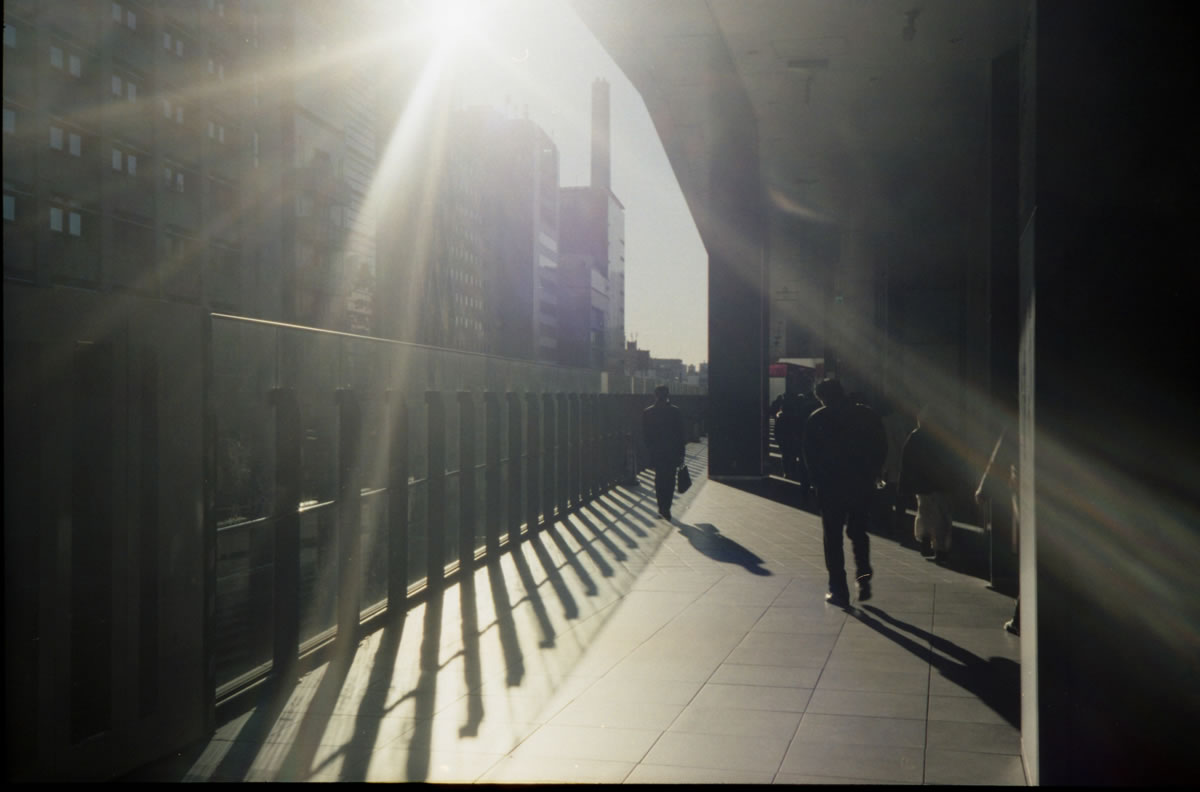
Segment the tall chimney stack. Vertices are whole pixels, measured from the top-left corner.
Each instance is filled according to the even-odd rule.
[[[592,142],[591,165],[591,187],[611,192],[610,117],[610,87],[608,82],[598,77],[593,83],[592,98]]]

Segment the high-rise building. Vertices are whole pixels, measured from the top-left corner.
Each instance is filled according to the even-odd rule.
[[[562,364],[604,369],[620,357],[624,344],[624,286],[625,280],[624,207],[611,190],[609,83],[598,79],[593,85],[593,118],[591,184],[583,187],[568,187],[561,190],[560,256],[561,308],[559,360]]]
[[[527,118],[501,119],[490,126],[483,209],[484,267],[490,272],[489,324],[494,330],[492,351],[500,355],[549,362],[558,361],[559,327],[559,164],[557,147],[547,133]]]
[[[369,27],[369,15],[317,2],[114,0],[28,2],[5,2],[4,51],[4,276],[9,279],[197,304],[215,310],[354,332],[370,332],[375,255],[374,220],[361,214],[375,169],[373,52],[353,45]]]

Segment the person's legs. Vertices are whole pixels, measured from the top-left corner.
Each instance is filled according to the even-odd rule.
[[[936,555],[943,558],[950,552],[953,535],[949,493],[943,492],[936,492],[927,497],[931,505],[931,513],[932,521],[930,526],[933,536],[933,548]]]
[[[825,561],[829,578],[829,594],[844,601],[848,601],[849,591],[845,576],[843,540],[842,532],[847,516],[846,499],[825,496],[821,502],[821,513]]]
[[[846,536],[851,540],[856,569],[856,579],[870,578],[872,570],[869,557],[869,538],[867,530],[870,518],[869,505],[865,499],[851,503],[848,511]]]
[[[655,467],[655,484],[656,496],[659,514],[669,518],[674,494],[676,470],[675,466]]]
[[[926,543],[932,541],[932,525],[935,520],[935,508],[931,494],[916,494],[917,507],[914,522],[914,538],[924,554]]]

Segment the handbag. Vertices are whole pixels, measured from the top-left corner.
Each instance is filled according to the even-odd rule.
[[[691,487],[692,483],[690,472],[685,464],[678,469],[677,482],[677,491],[681,494],[686,492]]]

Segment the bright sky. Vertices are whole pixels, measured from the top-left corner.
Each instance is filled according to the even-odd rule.
[[[655,129],[638,92],[564,0],[506,0],[503,15],[488,21],[485,32],[489,43],[508,52],[509,68],[497,68],[490,57],[466,58],[461,69],[461,103],[504,106],[506,99],[515,116],[528,106],[529,116],[551,135],[559,147],[562,186],[586,185],[590,179],[591,85],[598,76],[610,82],[611,99],[613,191],[625,207],[626,247],[626,335],[657,358],[681,358],[687,365],[707,361],[707,255]]]

